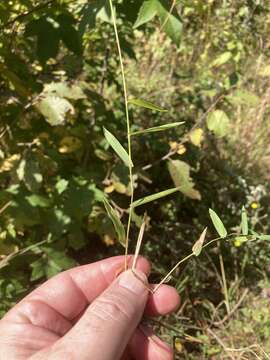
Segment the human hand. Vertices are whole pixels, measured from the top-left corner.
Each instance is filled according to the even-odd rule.
[[[148,330],[139,325],[144,312],[147,316],[164,315],[176,309],[179,304],[179,297],[175,289],[164,284],[154,295],[149,293],[142,281],[138,280],[130,270],[121,274],[117,277],[123,266],[124,260],[123,256],[118,256],[87,265],[74,268],[60,274],[49,280],[31,293],[6,314],[0,322],[0,360],[76,360],[172,360],[172,350]],[[146,281],[150,270],[150,264],[140,256],[137,263],[138,276]]]

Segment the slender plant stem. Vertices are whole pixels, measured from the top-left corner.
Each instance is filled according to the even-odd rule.
[[[165,283],[176,269],[183,263],[195,255],[196,254],[192,253],[190,254],[178,262],[170,271],[160,282],[160,283],[156,285],[157,286],[153,289],[153,293],[154,293],[158,290],[161,285]],[[237,235],[233,233],[234,234],[230,234],[225,238],[218,237],[210,241],[201,248],[203,249],[207,247],[213,243],[218,241],[220,240],[224,240],[228,239],[233,236]]]
[[[131,220],[133,208],[132,207],[134,196],[133,171],[132,173],[132,159],[131,138],[131,134],[130,123],[128,103],[128,97],[126,81],[122,53],[118,32],[116,21],[116,17],[115,12],[113,5],[113,1],[109,0],[111,11],[114,29],[115,35],[118,51],[122,77],[124,95],[125,105],[126,118],[127,130],[128,150],[129,160],[130,158],[129,170],[130,184],[131,192],[129,212],[128,222],[127,229],[125,245],[125,271],[127,268],[127,262],[129,243],[129,236],[131,224]]]
[[[219,259],[221,272],[222,277],[223,291],[225,299],[225,303],[227,312],[227,314],[229,314],[231,310],[230,311],[230,306],[228,290],[226,276],[224,264],[223,258],[220,247],[219,246],[219,251],[220,251],[219,255]]]

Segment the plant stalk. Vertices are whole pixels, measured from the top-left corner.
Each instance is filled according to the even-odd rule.
[[[132,158],[131,137],[131,133],[129,113],[128,102],[128,97],[126,81],[122,53],[118,32],[116,21],[116,16],[113,5],[113,1],[109,0],[111,11],[114,29],[118,52],[122,78],[125,105],[126,121],[127,129],[128,151],[129,159],[132,164]],[[125,245],[125,271],[128,266],[127,262],[129,245],[129,236],[131,224],[131,220],[133,208],[132,207],[134,196],[134,191],[133,174],[132,167],[133,166],[129,165],[129,171],[130,183],[131,193],[130,200],[129,213],[127,229]]]

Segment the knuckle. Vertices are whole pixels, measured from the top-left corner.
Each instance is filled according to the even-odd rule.
[[[135,313],[134,309],[129,302],[125,300],[118,296],[111,295],[109,296],[97,299],[92,305],[91,310],[92,314],[103,321],[113,320],[114,321],[123,322],[130,321]]]

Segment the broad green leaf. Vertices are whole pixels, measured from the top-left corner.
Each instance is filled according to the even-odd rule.
[[[215,110],[208,115],[207,122],[207,126],[209,130],[214,132],[214,134],[218,137],[223,137],[227,135],[229,133],[230,129],[230,121],[228,117],[224,111],[220,110]]]
[[[43,94],[55,95],[61,98],[64,98],[73,100],[77,100],[86,98],[86,97],[82,90],[80,86],[74,84],[70,85],[68,83],[64,82],[51,82],[53,83],[45,84],[44,87]]]
[[[125,229],[116,210],[112,207],[106,198],[104,198],[104,205],[107,213],[113,224],[118,237],[119,242],[125,247]]]
[[[259,97],[255,94],[249,91],[241,89],[239,89],[230,95],[226,96],[226,100],[227,98],[232,104],[236,105],[253,106],[253,107],[257,106],[260,101]]]
[[[243,235],[248,235],[248,219],[246,210],[243,206],[241,214],[241,230]]]
[[[221,238],[225,238],[227,235],[227,231],[223,223],[219,217],[216,213],[216,212],[211,209],[209,209],[209,213],[214,226],[216,230]]]
[[[114,150],[118,156],[122,159],[126,166],[129,167],[129,166],[133,167],[133,164],[127,152],[124,148],[112,133],[110,133],[105,127],[104,130],[104,134],[106,139],[110,145]]]
[[[177,46],[179,46],[181,41],[182,31],[183,27],[182,22],[176,10],[176,8],[175,7],[171,13],[171,3],[168,7],[168,2],[165,0],[159,0],[158,12],[159,18],[160,16],[161,27],[165,32]]]
[[[31,206],[36,207],[46,208],[50,207],[51,203],[49,199],[44,197],[44,196],[33,194],[34,195],[26,196],[26,199]]]
[[[130,99],[128,102],[131,104],[141,107],[149,109],[160,112],[168,112],[168,110],[162,108],[150,102],[141,99],[133,98],[135,99]]]
[[[180,188],[173,188],[148,196],[147,196],[133,202],[132,207],[134,208],[156,200],[160,198],[162,198],[169,195],[174,193],[180,190],[178,189]]]
[[[206,235],[207,231],[207,228],[205,228],[201,235],[200,236],[200,237],[193,246],[192,249],[192,251],[195,256],[199,256],[202,250]]]
[[[55,96],[48,95],[39,102],[36,106],[41,113],[45,118],[50,125],[55,126],[64,125],[68,113],[73,114],[74,114],[75,111],[73,107],[69,101],[65,99]]]
[[[22,159],[17,169],[17,173],[19,180],[24,182],[25,185],[29,191],[35,192],[39,190],[42,184],[43,180],[43,175],[41,174],[40,167],[38,162],[34,157],[30,156],[26,156],[26,157]]]
[[[69,183],[68,181],[64,179],[60,179],[56,184],[55,187],[59,195],[61,195],[67,188]]]
[[[154,18],[157,13],[158,1],[156,0],[147,0],[145,1],[144,1],[141,7],[136,21],[134,25],[134,28],[137,28],[142,25],[148,22]]]
[[[159,126],[154,127],[143,130],[136,131],[130,134],[133,136],[134,135],[138,135],[151,133],[163,131],[176,127],[180,126],[181,125],[185,123],[183,122],[176,122],[174,123],[166,124]]]
[[[229,61],[232,57],[232,53],[230,52],[226,52],[222,54],[215,59],[211,65],[213,67],[218,67],[223,65]]]
[[[194,183],[191,178],[190,175],[190,166],[186,163],[180,160],[170,160],[168,164],[168,166],[169,172],[171,176],[175,186],[176,187],[185,195],[190,198],[198,200],[201,200],[201,195],[198,190],[197,191],[194,187]]]

